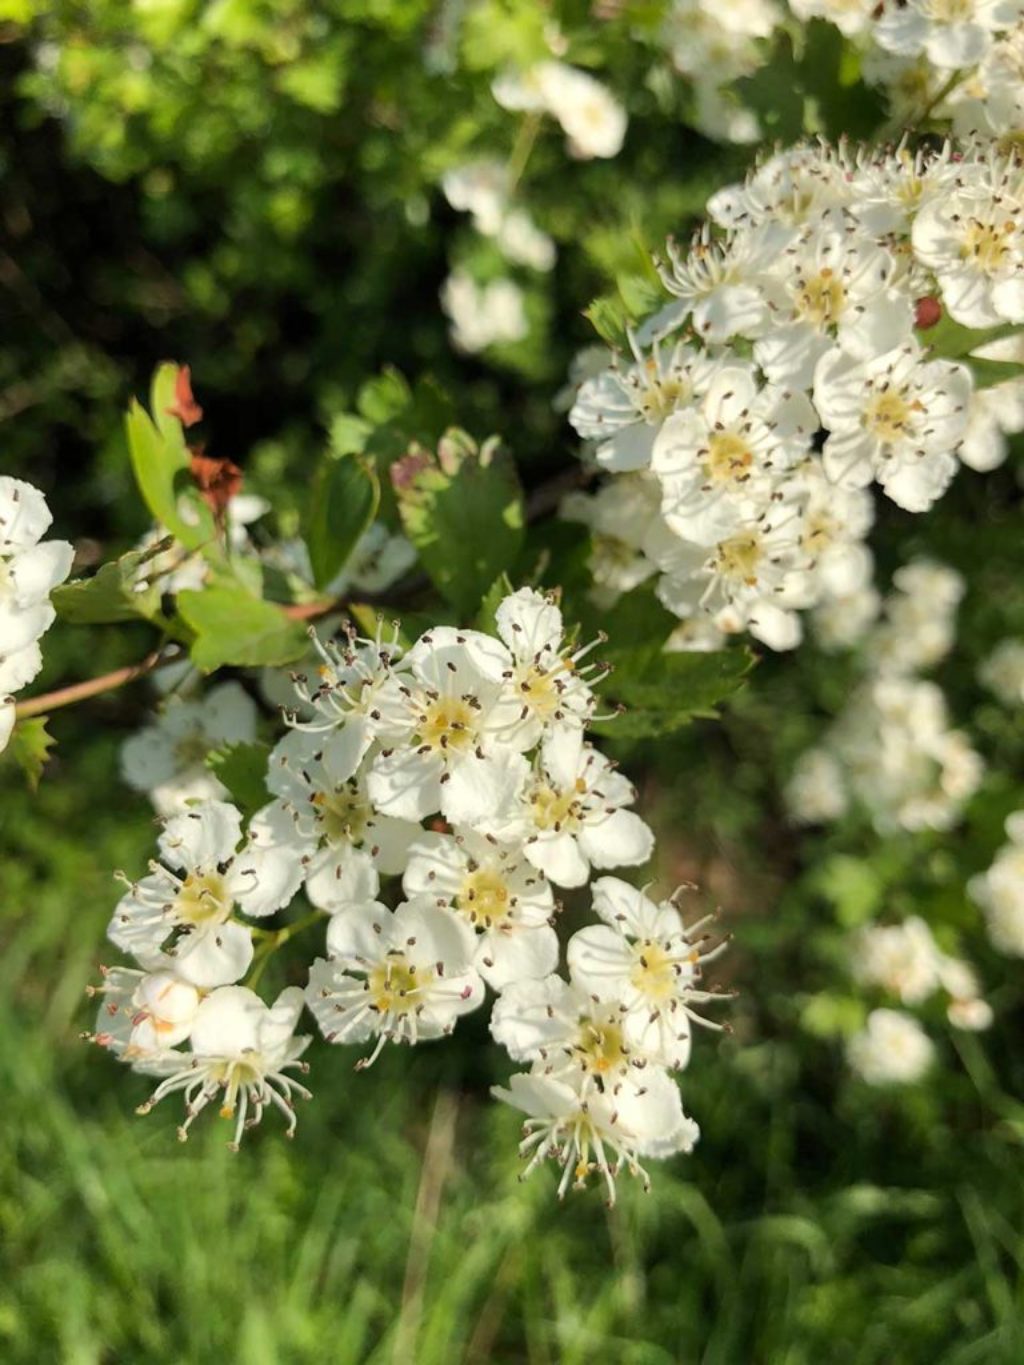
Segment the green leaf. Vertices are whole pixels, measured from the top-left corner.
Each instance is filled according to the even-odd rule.
[[[993,360],[968,355],[963,357],[963,361],[972,373],[975,389],[982,390],[1021,377],[1024,373],[1024,364],[1016,362]]]
[[[51,750],[57,742],[46,730],[49,716],[37,716],[17,721],[4,755],[22,768],[29,786],[33,791],[37,789]]]
[[[288,617],[281,607],[251,595],[238,583],[226,579],[196,591],[185,591],[178,594],[177,603],[181,617],[196,634],[190,650],[192,661],[205,673],[225,665],[278,666],[298,660],[308,649],[308,636],[302,626]]]
[[[602,688],[602,698],[627,708],[623,715],[594,723],[592,728],[599,734],[625,739],[657,737],[680,728],[696,717],[713,716],[716,704],[737,690],[755,662],[748,650],[732,649],[709,653],[689,653],[667,654],[656,644],[608,651],[605,656],[614,669]]]
[[[133,586],[147,563],[165,550],[172,542],[170,537],[144,550],[128,552],[116,560],[103,564],[93,576],[75,580],[57,587],[50,596],[60,618],[72,624],[84,625],[114,623],[141,617],[152,621],[160,616],[160,593],[156,587],[148,586],[139,591]]]
[[[412,393],[403,375],[393,367],[386,367],[380,375],[365,382],[360,389],[357,399],[357,407],[361,416],[373,426],[378,426],[394,419],[406,409],[412,400]]]
[[[475,624],[478,630],[492,634],[496,633],[496,611],[501,602],[515,590],[507,574],[503,572],[489,588],[480,605]]]
[[[206,766],[228,790],[235,805],[248,817],[268,803],[271,798],[265,783],[269,746],[256,742],[227,744],[207,755]]]
[[[390,470],[404,530],[419,552],[423,566],[441,593],[466,621],[472,619],[496,578],[514,564],[524,540],[524,506],[521,487],[512,460],[500,451],[495,437],[479,448],[465,433],[452,429],[440,440],[436,456],[417,445]]]
[[[168,363],[158,367],[153,381],[151,399],[153,412],[151,417],[138,401],[133,399],[126,417],[126,429],[131,461],[137,485],[147,506],[155,519],[188,548],[197,548],[212,541],[214,534],[212,514],[189,481],[190,459],[181,424],[167,409],[173,404],[175,375],[178,367]],[[190,514],[186,521],[178,506],[183,496],[188,499]]]
[[[632,320],[622,300],[617,295],[607,294],[594,299],[585,311],[584,315],[602,340],[615,349],[623,349],[628,345],[627,329]]]
[[[379,506],[380,496],[379,480],[372,464],[357,454],[348,454],[336,459],[328,457],[323,463],[313,486],[306,539],[316,586],[322,588],[334,578],[344,566],[360,538],[372,522]]]
[[[919,329],[918,335],[922,343],[930,349],[933,358],[967,359],[971,352],[993,341],[1000,340],[1013,335],[1021,330],[1018,326],[1008,323],[982,329],[969,328],[951,318],[945,310],[938,323],[928,329]]]

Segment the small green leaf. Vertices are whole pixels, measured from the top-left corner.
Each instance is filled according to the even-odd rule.
[[[57,742],[46,730],[49,716],[36,716],[17,721],[4,755],[21,767],[31,790],[37,790],[45,766],[48,760],[50,751]]]
[[[466,621],[473,618],[496,578],[513,566],[524,540],[524,506],[521,487],[511,458],[501,453],[494,437],[479,448],[464,432],[450,429],[440,441],[436,455],[416,446],[391,467],[392,482],[405,532],[418,550],[424,568],[440,591]]]
[[[599,734],[626,739],[654,737],[679,729],[694,718],[715,715],[714,706],[738,689],[753,665],[754,658],[748,651],[736,649],[707,653],[666,653],[656,644],[608,651],[606,657],[614,669],[602,689],[603,698],[626,708],[623,715],[594,723],[592,728]]]
[[[984,329],[970,328],[953,320],[945,310],[938,323],[929,328],[918,330],[918,336],[922,343],[930,349],[933,358],[966,359],[971,352],[994,341],[1003,339],[1016,333],[1020,330],[1016,325],[1007,323]]]
[[[379,506],[380,490],[376,471],[370,462],[356,454],[348,454],[336,459],[328,457],[323,463],[314,484],[308,515],[307,543],[316,586],[321,588],[328,584],[343,568],[360,538],[372,522]]]
[[[251,595],[240,585],[227,579],[196,591],[189,590],[178,594],[177,603],[181,617],[196,634],[190,650],[192,661],[205,673],[225,665],[278,666],[292,662],[303,656],[308,647],[307,634],[301,625],[288,617],[281,607]]]
[[[153,586],[135,587],[147,563],[168,548],[173,540],[169,537],[145,550],[128,552],[116,560],[103,564],[93,576],[74,580],[56,588],[50,598],[60,617],[71,624],[84,625],[115,623],[140,617],[151,620],[160,616],[160,592]]]
[[[972,374],[976,391],[984,389],[1019,378],[1024,374],[1024,364],[1016,362],[988,359],[967,355],[962,358]]]
[[[496,633],[496,611],[501,602],[515,590],[507,574],[503,572],[489,588],[480,605],[476,620],[476,628],[481,631],[492,634]]]
[[[628,344],[627,330],[631,320],[623,301],[618,296],[607,294],[594,299],[583,313],[602,340],[615,349],[624,349]]]
[[[206,766],[228,790],[235,805],[248,817],[268,803],[271,798],[265,783],[269,746],[257,742],[229,744],[207,755]]]
[[[155,519],[188,548],[197,548],[212,541],[214,534],[212,514],[189,481],[190,458],[180,422],[167,411],[174,399],[174,382],[178,366],[163,363],[157,370],[153,381],[151,398],[153,413],[151,417],[137,400],[132,400],[126,419],[126,429],[131,461],[137,485],[147,506]],[[189,516],[183,518],[179,505],[182,496],[188,498]]]

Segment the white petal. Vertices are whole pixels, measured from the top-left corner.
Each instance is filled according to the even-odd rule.
[[[210,802],[205,805],[167,820],[158,841],[159,854],[170,866],[178,868],[212,867],[231,858],[241,836],[241,815],[235,807],[225,802]]]

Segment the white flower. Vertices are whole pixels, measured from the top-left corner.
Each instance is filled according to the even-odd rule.
[[[511,279],[499,278],[480,286],[465,270],[455,270],[448,277],[441,289],[441,303],[451,322],[452,340],[457,349],[470,353],[480,352],[495,344],[516,342],[526,337],[529,329],[523,292]]]
[[[37,674],[42,662],[36,643],[56,618],[48,595],[69,574],[74,551],[68,542],[41,539],[53,521],[43,494],[32,485],[8,476],[0,476],[0,695],[26,685]]]
[[[715,372],[715,363],[699,352],[680,343],[670,348],[655,342],[649,355],[633,342],[633,363],[623,369],[617,364],[583,383],[568,418],[582,438],[596,442],[595,457],[602,466],[613,471],[639,470],[649,465],[656,437],[666,419],[705,391]]]
[[[402,872],[410,843],[421,832],[418,824],[378,813],[370,802],[365,773],[353,771],[351,747],[343,730],[320,735],[293,730],[277,744],[268,762],[267,787],[278,799],[253,817],[249,831],[257,844],[264,847],[279,844],[293,847],[306,864],[306,893],[314,906],[330,911],[350,901],[374,899],[379,889],[378,873],[395,874]]]
[[[571,1085],[543,1075],[513,1074],[508,1089],[494,1087],[493,1095],[528,1114],[519,1153],[528,1159],[523,1178],[548,1157],[562,1166],[558,1194],[562,1198],[569,1187],[583,1188],[589,1175],[598,1171],[605,1181],[609,1205],[615,1201],[615,1179],[623,1165],[648,1188],[650,1180],[640,1163],[640,1157],[664,1158],[675,1153],[691,1151],[699,1136],[699,1127],[683,1113],[678,1089],[664,1072],[647,1071],[641,1084],[622,1081],[605,1092],[592,1090],[585,1098]]]
[[[235,808],[223,802],[212,802],[166,820],[157,845],[162,863],[150,863],[150,875],[134,882],[118,904],[108,928],[108,936],[114,944],[137,957],[144,966],[168,965],[183,979],[199,987],[208,988],[237,981],[248,969],[253,953],[250,928],[232,918],[236,907],[250,917],[264,917],[286,906],[301,885],[304,867],[292,850],[282,848],[262,849],[250,844],[236,852],[241,836],[241,816]]]
[[[830,481],[818,460],[812,459],[801,465],[792,484],[786,486],[805,498],[802,522],[802,548],[813,564],[814,576],[821,590],[832,598],[849,598],[852,594],[869,589],[873,570],[872,556],[864,541],[874,521],[874,505],[870,494],[863,490],[839,487]]]
[[[604,877],[593,883],[593,908],[603,923],[581,928],[568,942],[567,959],[573,982],[604,1002],[618,1002],[623,1012],[621,1025],[624,1042],[641,1056],[674,1070],[688,1065],[691,1042],[691,1019],[708,1025],[692,1006],[723,997],[700,987],[703,966],[719,954],[724,944],[710,951],[703,947],[703,940],[693,937],[711,920],[709,915],[687,930],[673,901],[656,904],[640,891],[615,877]]]
[[[968,889],[972,897],[984,912],[989,936],[993,944],[999,951],[1011,956],[1024,957],[1024,811],[1018,811],[1006,819],[1006,831],[1009,842],[1001,849],[987,871],[971,879]]]
[[[14,729],[16,718],[15,704],[12,698],[4,699],[0,697],[0,754],[4,751],[9,743]]]
[[[548,272],[553,268],[556,257],[556,249],[553,239],[539,228],[524,209],[514,209],[507,213],[502,220],[497,235],[498,246],[507,259],[539,271]]]
[[[494,236],[501,226],[506,210],[508,191],[508,172],[504,163],[495,159],[482,159],[451,168],[443,174],[441,183],[443,191],[450,205],[458,211],[471,213],[476,230],[487,236]]]
[[[1024,705],[1024,639],[1004,639],[982,663],[978,671],[978,680],[1004,704],[1011,707]]]
[[[293,1096],[310,1099],[310,1092],[286,1073],[306,1069],[299,1059],[311,1039],[293,1036],[303,1004],[302,991],[295,987],[285,989],[270,1008],[245,986],[222,986],[203,999],[193,1020],[189,1042],[190,1053],[169,1052],[163,1060],[164,1069],[170,1072],[137,1112],[144,1115],[170,1093],[184,1092],[186,1119],[178,1130],[179,1140],[186,1141],[191,1124],[210,1101],[220,1096],[220,1117],[235,1120],[231,1149],[236,1151],[245,1130],[259,1123],[268,1103],[281,1111],[287,1122],[286,1136],[293,1136],[297,1123]]]
[[[772,649],[793,649],[802,637],[798,615],[788,605],[789,598],[803,606],[811,565],[802,547],[802,513],[797,504],[775,503],[711,546],[700,546],[678,537],[665,523],[653,525],[645,543],[645,551],[664,571],[656,589],[659,598],[669,611],[683,619],[705,612],[719,629],[730,635],[747,628]]]
[[[751,367],[736,365],[719,370],[699,404],[669,416],[654,441],[651,464],[662,485],[662,517],[679,537],[702,546],[715,545],[756,519],[761,507],[770,500],[774,478],[803,459],[819,423],[805,396],[759,385]]]
[[[486,983],[498,991],[513,981],[545,977],[557,967],[559,939],[551,926],[556,909],[550,884],[523,857],[519,848],[503,845],[467,828],[450,835],[424,832],[410,850],[403,878],[403,890],[408,898],[427,897],[464,918],[478,935],[473,964]]]
[[[994,33],[1010,26],[1019,16],[1019,6],[1012,0],[885,0],[881,14],[874,26],[873,35],[880,47],[899,56],[916,56],[922,53],[939,69],[952,71],[975,65],[986,55]]]
[[[394,911],[374,902],[346,907],[330,918],[327,940],[328,960],[318,959],[312,965],[305,999],[328,1042],[360,1043],[376,1036],[373,1052],[358,1066],[370,1066],[388,1041],[412,1044],[451,1033],[459,1017],[477,1008],[483,999],[483,983],[473,965],[477,940],[469,921],[423,897],[402,904]]]
[[[570,150],[575,156],[586,159],[615,157],[622,146],[628,122],[626,113],[606,87],[585,72],[559,62],[544,62],[533,73],[545,109],[556,118],[568,138]]]
[[[829,652],[852,648],[863,640],[877,619],[881,604],[880,596],[875,588],[870,585],[845,594],[827,597],[815,606],[812,613],[813,632],[819,646]]]
[[[726,228],[748,227],[768,223],[799,225],[814,222],[825,213],[851,204],[856,198],[843,153],[819,145],[799,144],[772,156],[755,168],[742,183],[727,186],[711,195],[705,208],[712,221]]]
[[[918,916],[912,916],[899,925],[872,925],[864,928],[854,938],[852,944],[852,968],[855,978],[864,984],[878,986],[897,996],[904,1005],[917,1005],[929,998],[940,986],[942,977],[941,968],[944,959],[927,924]]]
[[[972,380],[965,367],[943,361],[925,361],[916,342],[861,364],[837,349],[820,360],[814,378],[814,402],[829,432],[823,453],[825,471],[834,482],[853,487],[865,487],[874,477],[893,500],[907,511],[924,512],[945,490],[957,469],[956,452],[966,427]]]
[[[199,989],[168,971],[144,972],[128,968],[103,969],[104,979],[102,985],[91,992],[102,996],[93,1041],[107,1048],[121,1060],[133,1064],[138,1071],[162,1065],[163,1054],[186,1040],[190,1035],[203,996]]]
[[[831,348],[833,337],[841,351],[855,360],[869,360],[901,346],[910,336],[915,315],[909,294],[895,286],[896,265],[891,254],[846,220],[810,225],[777,258],[770,296],[774,315],[773,328],[753,344],[755,357],[772,383],[810,387],[818,360]]]
[[[772,314],[764,287],[775,259],[792,238],[792,230],[773,223],[729,235],[726,240],[713,240],[706,224],[684,255],[671,240],[667,245],[669,267],[659,267],[659,274],[667,290],[681,301],[684,311],[678,314],[678,322],[690,314],[693,328],[706,344],[720,344],[735,336],[755,338],[764,334],[772,323]]]
[[[591,549],[587,564],[594,581],[594,595],[605,605],[609,605],[619,594],[630,591],[657,572],[657,566],[644,555],[642,548],[652,524],[658,517],[660,502],[660,487],[653,477],[639,474],[621,476],[589,495],[579,492],[566,495],[559,509],[562,519],[580,522],[591,528]]]
[[[843,780],[843,770],[837,758],[825,748],[808,749],[801,755],[785,788],[785,799],[788,810],[796,821],[811,824],[836,820],[844,814],[848,806],[848,800]]]
[[[916,216],[911,230],[915,256],[936,275],[945,306],[954,320],[974,329],[994,326],[1003,321],[1024,323],[1024,198],[1021,167],[1011,158],[993,158],[989,164],[969,163],[952,189],[926,203]]]
[[[877,0],[789,0],[789,6],[798,19],[804,22],[814,18],[821,18],[836,26],[845,37],[852,37],[871,32],[877,7]]]
[[[497,815],[513,800],[526,775],[527,764],[515,748],[525,748],[505,726],[507,717],[500,709],[507,677],[514,671],[511,656],[500,642],[480,632],[440,626],[424,633],[403,659],[407,673],[391,682],[391,699],[403,718],[393,740],[372,762],[366,788],[379,813],[416,821],[439,811],[451,822],[472,824]]]
[[[256,735],[257,707],[238,682],[228,682],[214,688],[199,700],[169,699],[154,722],[124,742],[120,756],[121,775],[129,786],[148,794],[158,814],[169,815],[185,810],[190,802],[221,799],[228,793],[204,762],[210,752],[227,744],[252,742]]]
[[[868,1083],[874,1085],[903,1084],[914,1083],[922,1077],[932,1063],[935,1048],[916,1019],[904,1013],[888,1009],[876,1009],[869,1014],[865,1028],[850,1039],[847,1049],[848,1064]]]
[[[893,576],[895,591],[886,598],[884,605],[885,619],[872,634],[867,649],[869,660],[878,673],[903,674],[929,669],[942,660],[953,647],[955,640],[956,610],[966,586],[961,576],[954,570],[926,559],[917,559],[897,570]]]
[[[552,599],[531,588],[524,588],[504,598],[496,610],[496,630],[511,655],[511,668],[505,671],[503,695],[492,722],[502,740],[521,750],[533,747],[547,730],[560,725],[583,728],[593,712],[595,700],[590,684],[602,676],[600,666],[580,667],[584,658],[604,637],[573,650],[566,642],[562,613]]]
[[[586,883],[591,866],[601,869],[642,864],[650,857],[655,839],[647,825],[635,814],[622,808],[634,802],[637,794],[629,781],[618,773],[606,757],[584,741],[580,732],[566,728],[554,731],[544,739],[533,773],[519,795],[517,808],[510,816],[490,822],[483,828],[505,842],[522,843],[527,860],[559,887],[577,887]]]

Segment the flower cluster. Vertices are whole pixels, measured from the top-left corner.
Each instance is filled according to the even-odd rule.
[[[853,977],[862,986],[896,997],[902,1006],[911,1008],[923,1005],[940,990],[947,995],[947,1020],[956,1028],[975,1031],[988,1028],[992,1021],[992,1008],[980,997],[978,979],[969,964],[940,950],[927,923],[917,915],[897,924],[872,924],[858,931],[850,940],[850,958]],[[925,1072],[933,1056],[933,1047],[917,1018],[907,1012],[884,1007],[871,1011],[864,1027],[849,1040],[847,1054],[851,1067],[870,1084],[895,1084],[915,1081]]]
[[[714,955],[700,924],[686,930],[674,903],[656,904],[626,883],[607,876],[594,884],[595,923],[568,943],[569,979],[557,976],[556,889],[583,887],[593,871],[642,865],[653,853],[653,834],[631,807],[636,791],[585,735],[602,669],[585,661],[593,646],[569,642],[557,604],[533,589],[521,589],[498,604],[494,633],[433,627],[406,649],[399,635],[313,637],[318,669],[292,679],[296,704],[268,761],[265,784],[273,799],[248,820],[182,770],[178,748],[191,737],[209,746],[224,735],[228,683],[201,702],[179,701],[125,750],[126,766],[162,778],[163,801],[182,808],[166,818],[149,875],[128,884],[107,932],[139,967],[107,972],[96,1038],[137,1069],[161,1079],[146,1109],[171,1092],[185,1092],[186,1132],[194,1116],[215,1094],[236,1124],[234,1142],[269,1103],[290,1113],[293,1096],[307,1093],[291,1076],[307,1039],[294,1037],[302,997],[289,990],[270,1009],[253,992],[267,956],[292,929],[266,931],[258,922],[287,907],[301,890],[313,907],[311,922],[326,920],[326,954],[311,964],[304,1000],[328,1042],[361,1046],[358,1068],[369,1066],[388,1043],[412,1044],[446,1035],[493,990],[493,1036],[530,1069],[497,1094],[527,1112],[529,1168],[548,1155],[564,1168],[560,1190],[597,1170],[612,1194],[619,1165],[642,1175],[640,1160],[689,1149],[698,1136],[669,1073],[688,1064],[694,1007],[711,997],[700,985],[703,964]]]
[[[904,567],[893,577],[896,589],[884,603],[882,620],[872,629],[863,646],[868,675],[826,733],[821,745],[803,753],[787,786],[787,801],[794,818],[807,823],[830,821],[843,815],[852,801],[867,810],[879,832],[953,828],[982,778],[982,762],[962,732],[950,729],[944,696],[937,684],[914,675],[940,661],[953,645],[955,610],[964,587],[958,575],[944,567],[922,559]]]
[[[53,589],[69,575],[74,554],[69,542],[42,539],[53,520],[42,493],[32,485],[9,476],[0,476],[0,751],[6,747],[15,724],[15,706],[11,694],[23,688],[37,676],[43,664],[39,642],[57,615],[49,599]]]
[[[1024,811],[1017,811],[1008,817],[1005,827],[1008,842],[997,854],[994,861],[987,871],[973,878],[969,884],[969,893],[984,912],[989,937],[999,952],[1018,957],[1024,956]]]
[[[1015,155],[989,149],[863,152],[803,145],[771,158],[709,200],[710,219],[686,251],[671,243],[659,274],[672,301],[629,335],[629,351],[581,383],[569,418],[601,469],[629,482],[629,491],[573,497],[566,514],[592,523],[602,542],[594,567],[604,590],[655,576],[659,600],[688,625],[676,644],[704,648],[746,629],[774,649],[792,648],[801,639],[800,611],[839,599],[854,600],[870,586],[872,560],[864,540],[873,519],[871,484],[908,512],[924,512],[942,495],[956,472],[977,400],[969,363],[935,357],[927,343],[928,331],[944,316],[990,340],[989,328],[1009,331],[1024,320],[1024,168]],[[997,421],[995,408],[976,418],[973,445]],[[998,386],[1019,392],[1019,379]]]

